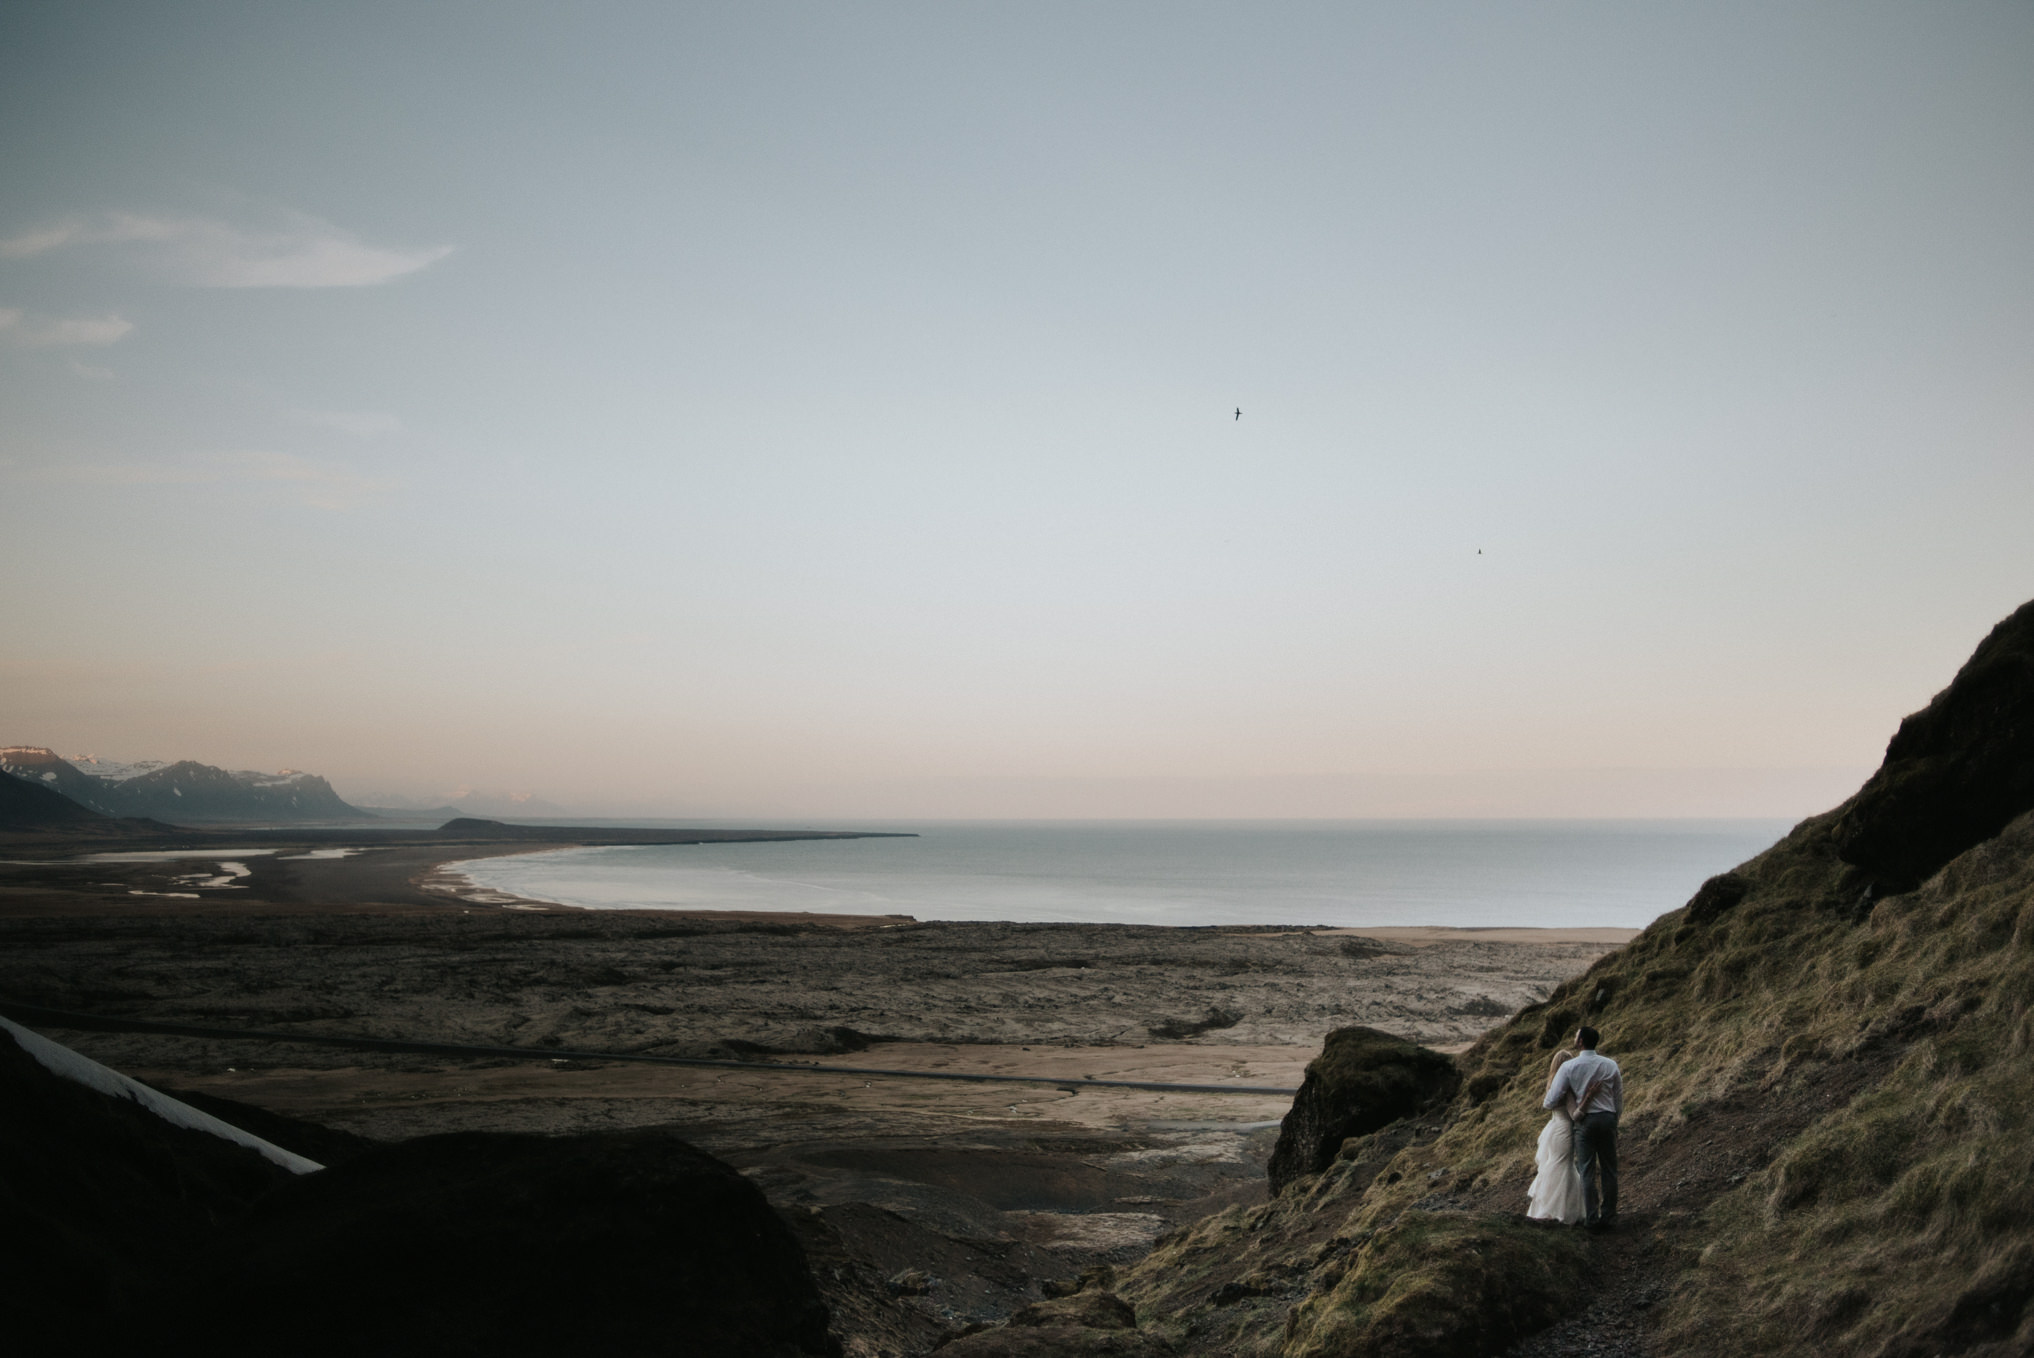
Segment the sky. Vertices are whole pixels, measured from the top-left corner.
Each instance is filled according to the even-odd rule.
[[[0,9],[0,744],[325,774],[355,802],[517,790],[584,814],[735,816],[1797,816],[1840,801],[1996,621],[2034,593],[2034,8],[2023,3],[1551,4],[80,4]]]

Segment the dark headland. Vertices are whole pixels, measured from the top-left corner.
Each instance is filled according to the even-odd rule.
[[[16,1330],[59,1327],[72,1347],[207,1340],[217,1351],[796,1354],[1365,1356],[1826,1354],[1999,1356],[2034,1351],[2034,615],[2032,604],[2000,623],[1941,695],[1901,725],[1871,781],[1627,941],[1312,930],[976,925],[501,908],[428,889],[427,870],[449,858],[591,839],[471,825],[410,839],[287,832],[289,844],[371,847],[347,859],[272,856],[228,899],[138,896],[162,865],[96,864],[18,838],[0,884],[0,994],[46,1036],[329,1166],[308,1176],[260,1166],[0,1052],[0,1193],[23,1224],[8,1243]],[[1600,1028],[1627,1081],[1622,1228],[1599,1236],[1523,1219],[1548,1056],[1583,1021]],[[345,1047],[348,1036],[508,1050],[485,1058]],[[911,1072],[1040,1078],[1030,1085],[918,1081]],[[611,1057],[656,1054],[740,1064],[668,1066]],[[149,838],[101,826],[90,848]]]

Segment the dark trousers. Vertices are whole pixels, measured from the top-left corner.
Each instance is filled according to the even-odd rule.
[[[1587,1221],[1616,1218],[1618,1199],[1618,1181],[1616,1139],[1618,1118],[1614,1112],[1593,1112],[1576,1123],[1573,1143],[1575,1163],[1581,1175]],[[1599,1213],[1599,1177],[1601,1209]]]

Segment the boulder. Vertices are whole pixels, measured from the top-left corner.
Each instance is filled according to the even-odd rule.
[[[1303,1084],[1283,1122],[1280,1135],[1266,1169],[1274,1196],[1298,1178],[1318,1173],[1333,1161],[1344,1139],[1377,1130],[1396,1120],[1432,1109],[1453,1097],[1461,1078],[1453,1058],[1393,1035],[1365,1027],[1349,1027],[1329,1033],[1321,1053],[1309,1064]]]

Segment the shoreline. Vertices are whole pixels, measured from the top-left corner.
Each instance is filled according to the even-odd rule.
[[[780,922],[854,929],[894,927],[922,924],[995,923],[1140,928],[1205,929],[1250,932],[1290,932],[1323,937],[1348,936],[1419,947],[1451,942],[1488,942],[1534,944],[1604,944],[1618,947],[1638,936],[1643,929],[1605,926],[1308,925],[1292,923],[1191,925],[1161,925],[1115,921],[963,921],[923,920],[908,914],[870,915],[826,912],[682,907],[616,907],[586,906],[505,892],[477,883],[470,874],[448,870],[451,864],[585,847],[577,844],[545,844],[466,854],[434,864],[411,878],[419,890],[444,896],[450,903],[499,909],[752,923]]]
[[[308,843],[279,842],[272,853],[251,854],[241,861],[247,872],[230,886],[194,890],[177,879],[191,875],[190,865],[226,851],[175,849],[181,857],[169,861],[90,863],[86,853],[63,859],[0,857],[0,916],[341,914],[352,915],[477,912],[691,921],[705,924],[816,927],[846,931],[1000,922],[1021,928],[1089,927],[1111,929],[1362,938],[1412,949],[1452,943],[1617,947],[1639,935],[1640,928],[1600,926],[1335,925],[1314,923],[1187,924],[1063,921],[940,921],[902,914],[858,914],[787,910],[584,906],[499,891],[448,865],[589,846],[573,841],[508,842],[490,841],[449,844],[341,844],[324,837]],[[335,846],[358,850],[344,857],[308,858],[290,853]]]
[[[568,843],[527,846],[463,855],[431,866],[411,879],[420,891],[436,893],[463,905],[525,911],[556,911],[748,922],[796,922],[858,929],[923,924],[993,923],[1051,925],[1092,924],[1104,927],[1198,929],[1361,937],[1420,948],[1457,940],[1514,943],[1623,945],[1643,932],[1643,927],[1600,926],[1456,925],[1340,925],[1269,922],[1242,924],[1156,924],[1122,921],[999,921],[926,919],[899,913],[876,915],[787,910],[636,906],[589,906],[514,894],[480,884],[468,873],[448,871],[450,864],[589,846]]]
[[[452,865],[479,861],[488,858],[510,857],[581,846],[569,845],[538,845],[503,850],[493,853],[471,853],[430,865],[409,879],[419,891],[445,896],[449,902],[461,905],[523,910],[572,909],[580,908],[538,897],[525,897],[483,886],[468,873],[453,870]]]

